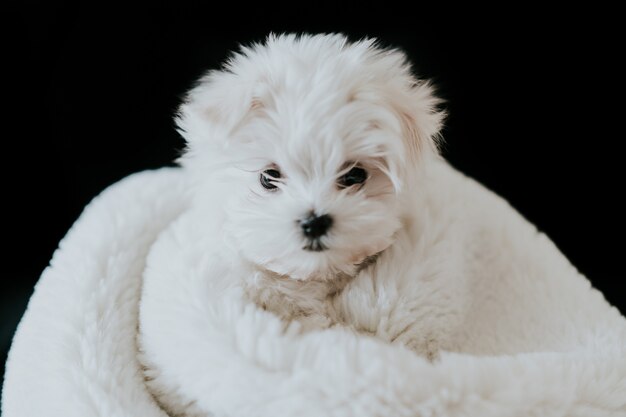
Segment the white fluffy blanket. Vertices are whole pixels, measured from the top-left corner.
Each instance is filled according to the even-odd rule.
[[[194,245],[193,227],[183,223],[162,234],[187,209],[184,178],[178,168],[137,174],[111,187],[91,203],[63,241],[38,284],[14,340],[7,365],[2,407],[4,417],[55,416],[122,416],[145,417],[166,416],[167,396],[157,401],[147,389],[138,352],[137,334],[142,279],[147,259],[172,278],[167,288],[145,288],[160,294],[144,302],[153,327],[162,323],[162,331],[150,331],[150,344],[162,347],[153,359],[176,364],[158,374],[176,388],[177,401],[186,400],[199,414],[221,416],[495,416],[626,416],[626,321],[567,261],[553,244],[498,198],[471,181],[451,171],[450,175],[488,216],[506,225],[499,233],[523,256],[525,272],[501,271],[502,281],[478,282],[466,289],[470,305],[458,351],[443,353],[432,363],[401,345],[339,326],[306,332],[296,324],[289,325],[245,300],[240,287],[206,283],[202,274],[212,260],[204,258],[201,244]],[[176,236],[186,230],[191,236]]]

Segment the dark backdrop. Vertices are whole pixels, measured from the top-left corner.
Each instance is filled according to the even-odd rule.
[[[369,34],[406,51],[420,75],[434,80],[450,114],[444,132],[444,155],[457,167],[508,199],[519,211],[553,239],[561,250],[623,313],[626,309],[621,267],[624,229],[622,130],[625,67],[618,62],[623,50],[616,12],[598,10],[561,10],[551,14],[543,10],[475,10],[452,17],[452,10],[411,12],[388,4],[362,2],[358,5],[340,3],[328,8],[294,3],[269,9],[266,3],[220,12],[207,7],[183,5],[108,9],[72,5],[46,6],[25,3],[3,14],[10,28],[4,39],[3,66],[10,71],[3,90],[6,121],[3,125],[4,197],[8,234],[2,235],[9,248],[0,297],[0,363],[3,368],[10,340],[36,282],[59,241],[87,203],[105,187],[131,173],[170,164],[184,144],[173,128],[172,117],[182,94],[204,70],[216,67],[239,43],[262,39],[269,31],[344,32],[356,39]]]

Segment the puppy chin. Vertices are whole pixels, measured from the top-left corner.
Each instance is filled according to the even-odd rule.
[[[352,276],[356,274],[358,268],[358,264],[350,263],[339,265],[329,265],[323,260],[309,260],[298,264],[291,262],[282,262],[279,260],[266,263],[262,266],[267,270],[271,272],[294,280],[303,281],[309,280],[328,281],[335,279],[340,275],[344,275]],[[317,254],[313,254],[312,257],[321,256]]]
[[[340,277],[352,276],[356,275],[363,265],[367,264],[370,259],[386,249],[392,244],[392,240],[385,240],[348,254],[343,254],[346,258],[340,260],[338,255],[328,251],[314,252],[305,252],[301,255],[292,257],[285,261],[281,260],[274,260],[270,262],[263,262],[262,267],[270,272],[296,280],[304,281],[309,280],[331,281]]]

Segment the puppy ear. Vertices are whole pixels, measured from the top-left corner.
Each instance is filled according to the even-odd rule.
[[[411,160],[415,162],[419,161],[425,154],[438,154],[441,139],[440,132],[446,115],[445,111],[439,110],[442,100],[435,96],[433,87],[428,81],[418,81],[412,87],[409,92],[407,99],[404,103],[399,103],[397,110],[400,116],[401,121],[408,154]]]
[[[236,129],[263,107],[261,100],[254,93],[254,87],[248,83],[243,82],[235,74],[225,71],[212,71],[201,79],[196,86],[187,95],[177,114],[176,123],[179,132],[187,142],[187,153],[196,153],[199,148],[210,148],[223,147]]]

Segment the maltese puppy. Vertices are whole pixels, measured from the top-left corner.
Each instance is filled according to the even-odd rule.
[[[232,57],[223,70],[209,72],[188,95],[176,122],[189,147],[180,162],[195,180],[194,203],[216,222],[215,237],[221,243],[218,256],[232,264],[247,263],[255,273],[240,277],[250,300],[288,320],[300,320],[305,326],[322,327],[339,323],[395,340],[410,332],[405,322],[384,330],[351,320],[350,291],[343,291],[357,275],[368,275],[370,281],[392,281],[397,283],[395,291],[430,279],[439,272],[415,266],[435,245],[445,258],[455,253],[447,242],[431,242],[437,235],[424,237],[424,223],[432,213],[425,199],[428,165],[439,160],[436,143],[443,116],[429,83],[415,79],[404,55],[396,50],[380,49],[372,39],[351,43],[342,35],[295,36],[270,36],[265,44],[248,47]],[[433,338],[434,327],[408,344],[431,357],[441,344]],[[440,278],[428,292],[451,303],[453,296],[438,289]],[[402,300],[387,300],[400,313]],[[420,299],[410,301],[409,309],[419,309]],[[444,314],[446,322],[454,321],[456,314]]]

